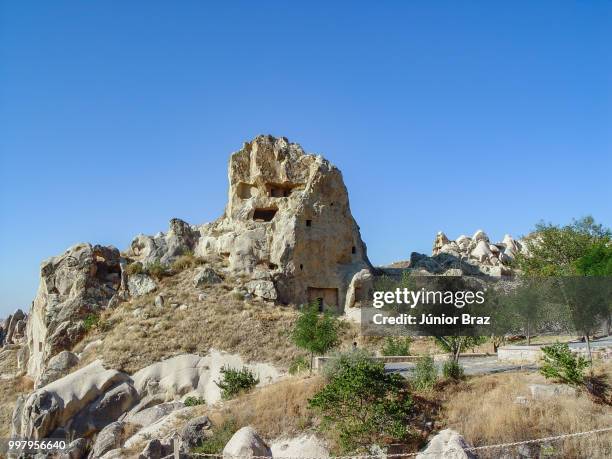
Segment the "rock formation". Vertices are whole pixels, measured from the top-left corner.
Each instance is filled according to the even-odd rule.
[[[491,243],[485,231],[479,230],[471,237],[462,235],[452,242],[442,231],[437,234],[434,242],[431,258],[425,255],[414,253],[411,256],[410,268],[417,269],[423,269],[431,273],[440,274],[446,273],[450,275],[449,270],[455,270],[459,274],[468,274],[473,275],[484,274],[498,277],[512,274],[513,270],[511,265],[518,253],[525,253],[526,249],[522,241],[513,239],[510,235],[505,235],[503,242]]]
[[[117,293],[122,285],[122,279],[119,251],[114,247],[93,246],[89,244],[78,244],[67,250],[64,254],[42,262],[40,283],[37,295],[34,301],[27,325],[27,333],[29,356],[27,372],[37,383],[44,366],[50,358],[62,351],[70,349],[81,337],[85,331],[83,321],[88,315],[97,313],[108,306],[109,302]]]
[[[185,253],[189,252],[199,256],[220,256],[227,259],[230,274],[246,276],[250,279],[245,289],[250,293],[268,299],[297,304],[316,301],[339,310],[344,308],[347,290],[354,275],[362,270],[371,268],[358,227],[350,212],[348,193],[339,170],[323,157],[305,153],[300,146],[281,138],[260,135],[231,156],[229,164],[229,195],[224,215],[215,222],[195,227],[177,219],[171,220],[169,232],[152,236],[138,235],[132,243],[127,255],[147,266],[158,261],[166,265]]]

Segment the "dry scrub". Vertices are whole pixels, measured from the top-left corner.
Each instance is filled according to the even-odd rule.
[[[12,376],[18,374],[16,353],[17,355],[17,349],[13,349],[5,348],[0,353],[0,375],[2,375],[7,379],[0,379],[0,438],[6,438],[10,436],[12,415],[17,397],[21,394],[32,391],[33,383],[29,378],[22,376]]]
[[[576,396],[558,396],[536,401],[529,399],[526,404],[516,403],[516,396],[529,396],[528,384],[534,383],[543,384],[548,383],[540,374],[510,373],[471,378],[462,384],[448,386],[445,390],[443,408],[440,418],[441,423],[462,433],[468,441],[476,446],[525,440],[612,426],[612,409],[608,404],[599,403],[583,392]],[[563,446],[563,457],[596,457],[607,448],[612,448],[612,434],[600,434],[568,440],[562,445],[554,443],[553,447]]]
[[[102,343],[82,361],[81,366],[96,358],[101,358],[107,366],[131,373],[150,364],[171,356],[184,353],[207,354],[211,348],[241,355],[246,361],[267,362],[286,369],[293,360],[304,353],[291,342],[290,333],[298,313],[294,306],[280,306],[257,299],[246,301],[236,295],[229,284],[217,284],[200,289],[193,287],[192,282],[195,270],[190,268],[173,276],[162,279],[156,292],[133,299],[103,313],[96,328],[92,330],[84,340],[75,347],[75,352],[82,351],[86,344],[102,338]],[[354,326],[343,322],[342,336],[348,347],[355,333]],[[166,302],[163,308],[154,307],[155,295],[162,293]],[[171,307],[172,303],[188,306],[185,310]],[[204,293],[204,300],[199,300],[200,293]]]
[[[260,388],[251,393],[228,402],[220,409],[212,414],[212,421],[219,425],[228,420],[234,420],[239,427],[250,425],[254,426],[258,433],[268,439],[273,439],[283,435],[298,435],[313,427],[314,417],[312,413],[308,408],[308,400],[322,387],[323,381],[318,376],[309,378],[293,378]]]

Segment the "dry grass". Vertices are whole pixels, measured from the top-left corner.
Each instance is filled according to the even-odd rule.
[[[298,435],[313,428],[315,420],[313,414],[307,407],[308,401],[322,386],[324,381],[319,377],[311,377],[309,378],[292,378],[267,386],[258,389],[251,393],[225,403],[223,407],[212,414],[211,418],[215,424],[220,425],[225,421],[234,420],[238,427],[249,425],[254,426],[258,433],[268,439],[273,439],[283,435]]]
[[[537,401],[531,400],[526,404],[515,403],[516,396],[527,396],[529,392],[527,385],[531,383],[546,383],[543,377],[535,373],[517,373],[484,376],[472,378],[460,384],[448,386],[443,393],[443,408],[440,414],[441,423],[462,433],[468,441],[476,446],[526,440],[567,433],[583,431],[612,426],[612,408],[607,404],[599,403],[587,394],[582,392],[577,396],[559,396]],[[601,434],[571,439],[562,444],[552,445],[557,448],[562,447],[563,457],[603,457],[598,455],[612,447],[612,434]],[[610,366],[600,371],[610,371]]]
[[[0,438],[6,438],[10,436],[12,416],[16,400],[18,395],[30,392],[33,388],[33,383],[31,379],[23,376],[15,376],[7,379],[0,379]],[[0,354],[0,375],[12,375],[18,373],[16,353],[18,349],[4,349]]]
[[[245,301],[235,296],[229,284],[218,284],[199,289],[193,288],[192,281],[195,271],[191,268],[160,281],[158,291],[133,299],[103,313],[96,329],[92,330],[84,340],[75,347],[75,352],[81,351],[87,343],[100,339],[103,343],[80,363],[84,365],[96,358],[102,358],[107,366],[131,373],[150,364],[171,356],[184,353],[206,354],[211,348],[239,354],[248,362],[267,362],[286,369],[294,359],[306,354],[291,342],[290,333],[298,314],[294,306],[280,306],[256,299]],[[342,323],[342,338],[347,348],[356,333],[357,326]],[[154,307],[154,297],[160,293],[165,297],[165,306],[161,308]],[[171,303],[188,305],[187,309],[182,311],[172,307]],[[200,292],[206,297],[199,301]]]

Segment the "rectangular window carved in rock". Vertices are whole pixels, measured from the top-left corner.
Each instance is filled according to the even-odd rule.
[[[278,209],[270,208],[272,209],[263,209],[259,208],[254,210],[253,217],[253,221],[267,222],[271,221],[274,217]]]

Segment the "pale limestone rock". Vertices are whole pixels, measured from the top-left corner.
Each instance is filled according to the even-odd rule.
[[[273,282],[268,280],[254,280],[246,283],[246,288],[249,293],[254,295],[265,299],[274,300],[278,297],[276,289]]]
[[[240,457],[242,459],[246,459],[257,456],[260,457],[272,457],[272,453],[269,447],[257,433],[254,428],[249,425],[238,430],[231,438],[225,446],[223,450],[223,458],[228,459]]]
[[[215,270],[209,267],[205,267],[203,268],[199,268],[194,276],[193,281],[193,285],[197,288],[209,285],[221,283],[222,281],[221,277],[215,272]]]
[[[229,188],[228,201],[224,215],[215,222],[196,227],[182,223],[180,235],[176,229],[154,236],[138,236],[132,243],[129,255],[145,264],[158,260],[163,263],[171,260],[179,250],[170,251],[170,247],[181,247],[202,257],[219,256],[227,259],[230,274],[272,282],[275,289],[257,290],[270,300],[275,298],[284,303],[303,303],[319,299],[340,310],[344,307],[346,292],[355,273],[371,268],[359,230],[350,212],[348,194],[339,170],[322,157],[305,153],[299,145],[290,143],[284,138],[259,136],[231,156],[229,166]],[[268,278],[261,278],[261,270],[268,270]]]
[[[77,355],[69,351],[63,351],[50,359],[37,383],[36,388],[42,387],[66,375],[70,369],[74,367],[79,363],[79,359]]]
[[[319,458],[324,459],[329,457],[330,455],[325,442],[314,435],[309,435],[305,434],[297,437],[275,440],[270,446],[272,457],[310,458]]]
[[[143,409],[135,413],[130,413],[123,419],[128,423],[145,427],[146,426],[151,425],[172,412],[185,407],[185,405],[181,402],[165,402],[167,403],[162,403]]]
[[[478,262],[483,263],[487,261],[492,257],[492,253],[488,246],[487,242],[481,239],[477,244],[475,248],[471,251],[470,256],[478,261]]]
[[[373,285],[374,277],[369,269],[363,269],[355,274],[351,280],[347,293],[345,305],[344,309],[347,316],[353,316],[353,311],[349,310],[368,300],[373,290]]]
[[[31,310],[26,331],[29,353],[27,372],[35,381],[39,378],[44,366],[50,358],[63,350],[70,349],[84,334],[83,320],[90,314],[95,314],[107,307],[109,302],[121,286],[121,272],[119,251],[113,247],[93,246],[89,244],[80,244],[72,247],[63,254],[52,258],[42,263],[39,289]]]
[[[426,449],[417,455],[417,459],[428,459],[433,457],[443,459],[471,459],[476,457],[473,453],[465,450],[465,448],[471,447],[459,433],[450,429],[446,429],[441,431],[430,440]]]
[[[472,242],[477,243],[481,241],[488,243],[490,242],[489,238],[486,233],[482,230],[477,230],[472,237]]]
[[[209,431],[211,427],[211,422],[207,416],[201,416],[189,420],[182,429],[180,436],[184,443],[189,447],[197,446],[203,441],[206,436],[207,431]]]
[[[134,385],[140,396],[157,394],[165,400],[173,400],[189,394],[203,397],[210,406],[221,399],[220,388],[214,383],[221,379],[221,369],[225,366],[238,369],[246,367],[252,370],[260,379],[260,385],[268,384],[278,379],[281,375],[277,369],[268,364],[245,364],[240,356],[212,350],[208,355],[203,357],[191,354],[179,355],[151,365],[140,370],[133,375]]]
[[[111,451],[121,447],[126,439],[126,430],[127,424],[124,422],[117,421],[111,423],[99,432],[94,443],[89,456],[90,459],[94,459],[99,458]]]
[[[437,255],[441,250],[443,247],[449,243],[449,238],[448,240],[447,236],[441,231],[437,233],[434,243],[432,253],[433,255]]]
[[[96,360],[90,364],[29,394],[23,404],[16,411],[13,435],[36,439],[46,438],[58,428],[68,432],[75,432],[80,427],[72,425],[74,418],[93,403],[97,406],[107,392],[125,382],[130,382],[129,376],[116,370],[106,370],[100,361]],[[106,405],[114,411],[113,403],[110,399]],[[112,422],[114,418],[107,421]]]
[[[155,282],[149,275],[145,274],[133,274],[128,277],[128,289],[131,296],[141,296],[149,293],[154,291],[157,287]]]

